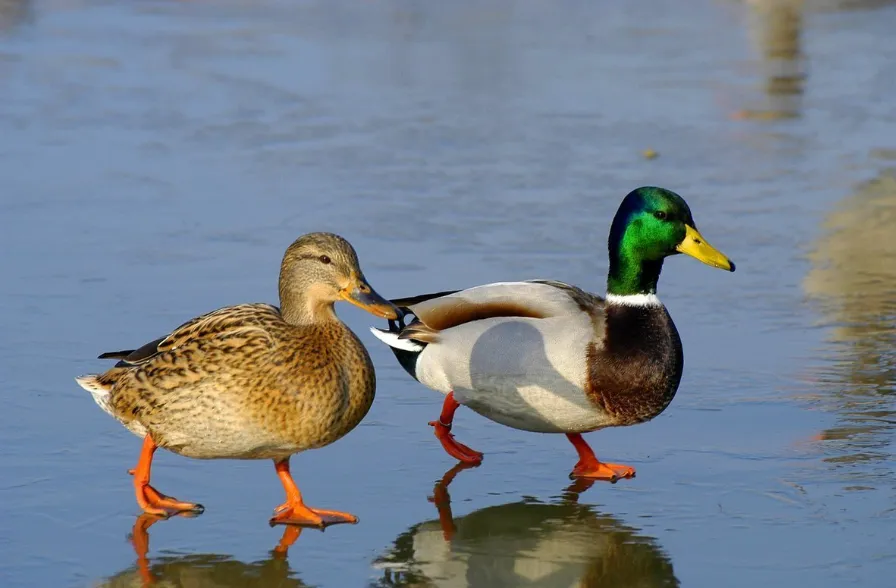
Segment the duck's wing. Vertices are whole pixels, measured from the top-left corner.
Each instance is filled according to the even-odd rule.
[[[427,387],[444,393],[453,392],[458,401],[498,422],[521,429],[545,432],[590,430],[604,423],[603,416],[593,410],[584,392],[588,346],[599,338],[604,328],[603,299],[563,282],[538,280],[523,282],[495,283],[437,297],[418,297],[413,304],[397,305],[416,318],[405,326],[392,323],[389,331],[373,330],[375,336],[391,347],[399,362],[406,371]]]
[[[458,291],[450,291],[392,300],[394,304],[402,310],[404,316],[400,322],[390,321],[388,330],[370,328],[374,335],[395,350],[417,354],[428,344],[440,341],[440,332],[486,319],[506,317],[541,319],[585,314],[594,318],[596,328],[601,323],[604,300],[579,288],[559,281],[542,280],[492,283]],[[403,366],[415,358],[399,353],[399,358]],[[403,319],[412,314],[414,319],[407,324]]]
[[[266,323],[280,320],[279,310],[275,306],[260,304],[244,304],[222,308],[195,318],[179,326],[169,334],[146,344],[137,349],[107,352],[100,355],[98,359],[119,359],[116,369],[143,365],[165,352],[174,350],[201,339],[221,338],[258,337],[269,338],[269,334],[265,327]]]
[[[604,302],[601,298],[563,282],[543,280],[492,283],[460,291],[439,293],[395,300],[394,304],[409,314],[413,314],[418,319],[404,328],[400,334],[400,338],[432,342],[433,334],[470,322],[499,317],[547,318],[577,314],[583,312],[590,314],[602,309]]]
[[[222,308],[188,321],[166,336],[146,344],[138,349],[104,353],[101,357],[121,360],[114,367],[101,374],[86,375],[76,378],[80,386],[90,392],[99,406],[140,437],[147,432],[145,420],[155,411],[164,405],[171,392],[186,384],[195,390],[202,389],[202,381],[233,377],[256,364],[259,357],[265,356],[276,346],[271,330],[283,322],[277,307],[265,304],[245,304]]]

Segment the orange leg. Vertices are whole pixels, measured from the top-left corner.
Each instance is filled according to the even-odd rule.
[[[204,510],[203,505],[179,501],[160,493],[149,484],[152,458],[157,447],[150,435],[146,435],[140,457],[137,466],[133,469],[135,494],[138,504],[145,513],[163,517],[167,517],[173,514],[188,512],[194,514],[201,514]]]
[[[451,433],[450,433],[455,412],[460,405],[454,398],[454,393],[450,392],[445,399],[440,417],[438,421],[432,421],[427,423],[435,428],[434,433],[441,443],[444,449],[448,454],[464,463],[477,465],[481,463],[483,458],[483,454],[468,447],[456,441]]]
[[[590,447],[580,434],[567,434],[568,438],[578,452],[579,460],[573,470],[572,475],[576,477],[599,479],[614,482],[621,478],[631,478],[635,476],[635,469],[625,465],[600,462]]]
[[[358,523],[358,518],[351,514],[338,511],[311,508],[305,505],[301,494],[290,473],[289,464],[289,457],[280,461],[275,461],[276,470],[286,493],[286,502],[275,509],[274,515],[270,520],[271,525],[278,524],[323,527],[333,524],[344,523]]]

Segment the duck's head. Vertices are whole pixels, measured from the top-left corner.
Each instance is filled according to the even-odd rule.
[[[657,187],[641,187],[630,192],[623,200],[613,220],[608,243],[610,254],[610,275],[608,281],[608,292],[619,294],[631,294],[654,293],[663,261],[666,257],[682,253],[695,258],[710,266],[734,272],[736,266],[724,255],[709,244],[697,229],[689,207],[683,198],[672,191]]]
[[[280,290],[281,309],[285,317],[292,322],[325,317],[332,314],[332,306],[336,301],[345,300],[379,317],[393,319],[398,318],[398,309],[387,300],[382,297],[369,285],[360,267],[357,255],[350,243],[340,236],[329,233],[312,233],[302,236],[290,245],[285,254],[281,265],[279,291]]]

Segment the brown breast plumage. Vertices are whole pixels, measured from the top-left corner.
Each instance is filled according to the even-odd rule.
[[[669,314],[662,305],[638,306],[606,305],[604,338],[590,345],[588,351],[588,365],[589,377],[586,387],[586,393],[592,402],[614,418],[614,425],[630,425],[649,420],[662,413],[672,400],[680,383],[683,367],[683,354],[680,338]]]

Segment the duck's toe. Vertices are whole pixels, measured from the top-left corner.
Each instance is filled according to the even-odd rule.
[[[274,514],[270,521],[271,525],[281,524],[322,528],[331,525],[345,523],[357,523],[359,519],[352,514],[332,510],[311,508],[301,503],[292,503],[288,502],[275,509]]]
[[[138,492],[137,498],[139,504],[145,513],[165,518],[177,514],[182,514],[194,516],[198,516],[204,512],[204,506],[200,504],[181,501],[160,492],[150,485],[147,485],[141,487],[142,495]]]
[[[578,462],[571,473],[571,477],[575,477],[609,481],[614,482],[623,478],[627,479],[635,477],[636,472],[633,467],[621,464],[616,464],[600,462],[596,459],[591,460],[583,459]]]
[[[432,421],[428,423],[434,427],[434,433],[447,453],[456,459],[466,464],[473,465],[480,465],[483,459],[483,454],[457,441],[451,433],[449,427],[438,421]]]

